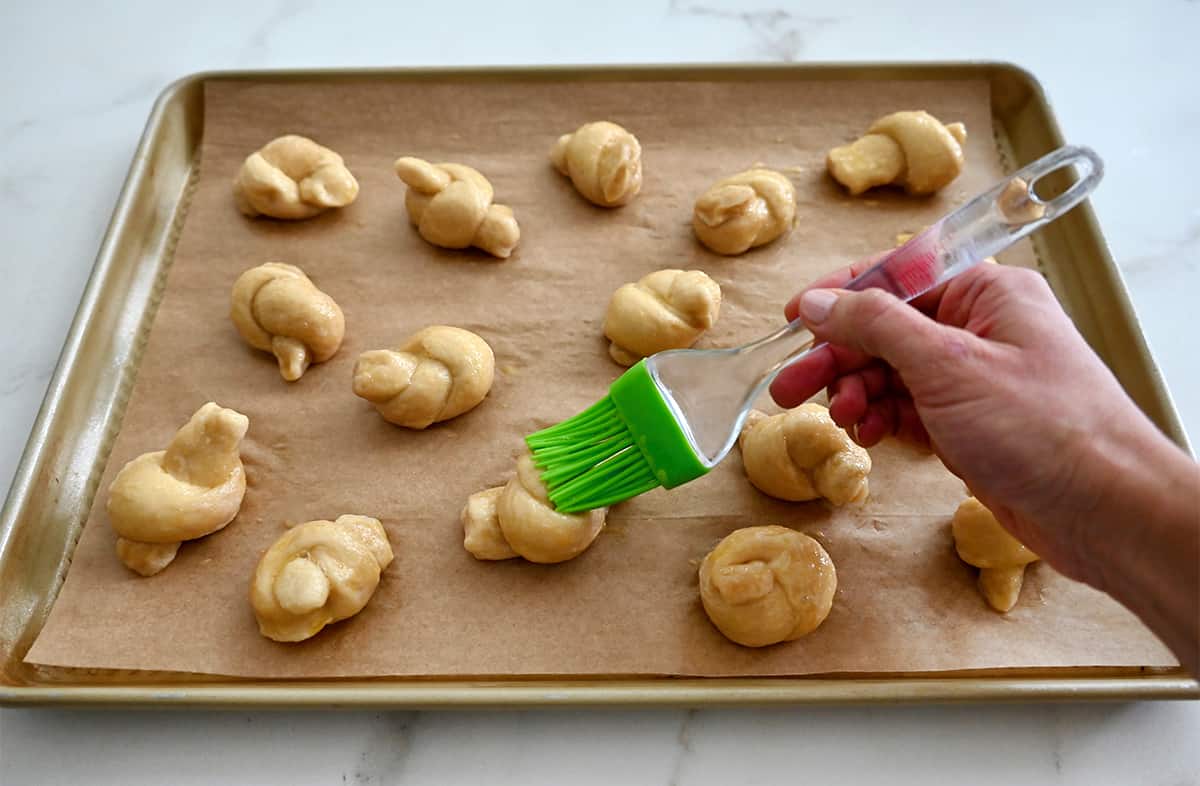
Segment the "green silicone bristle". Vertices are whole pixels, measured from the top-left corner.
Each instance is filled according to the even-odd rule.
[[[613,384],[607,396],[574,417],[528,436],[526,440],[551,501],[560,512],[573,513],[609,506],[646,492],[660,485],[671,488],[700,476],[709,470],[695,454],[687,437],[642,361],[632,367]]]

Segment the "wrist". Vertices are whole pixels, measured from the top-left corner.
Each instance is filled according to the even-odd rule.
[[[1079,475],[1088,477],[1089,482],[1081,483],[1071,503],[1075,517],[1068,530],[1073,533],[1081,578],[1092,586],[1111,593],[1119,587],[1124,577],[1136,571],[1148,544],[1162,542],[1161,533],[1176,529],[1196,516],[1197,466],[1183,451],[1171,442],[1147,419],[1139,416],[1135,422],[1108,429],[1104,437],[1092,441],[1089,455],[1080,465]]]

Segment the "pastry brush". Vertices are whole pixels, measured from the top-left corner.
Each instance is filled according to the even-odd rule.
[[[562,512],[573,513],[612,505],[660,486],[672,488],[704,475],[729,453],[753,404],[779,372],[813,350],[815,339],[799,318],[766,337],[732,349],[663,351],[636,363],[611,385],[608,395],[584,411],[556,425],[525,437],[553,505]],[[1092,192],[1104,173],[1101,159],[1088,148],[1067,145],[1016,172],[919,233],[844,286],[849,290],[880,288],[907,302],[937,287],[1069,211]],[[1060,195],[1045,201],[1033,191],[1038,179],[1073,164],[1082,175]]]

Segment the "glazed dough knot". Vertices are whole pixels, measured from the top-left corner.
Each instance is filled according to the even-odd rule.
[[[416,333],[397,348],[367,351],[360,355],[354,368],[353,389],[356,395],[371,402],[387,421],[410,428],[422,429],[434,423],[458,416],[477,406],[488,394],[494,378],[494,355],[488,344],[473,332],[450,326],[430,326]]]
[[[651,273],[635,283],[627,283],[616,290],[609,303],[604,322],[604,333],[611,341],[610,354],[615,361],[626,366],[636,363],[639,359],[667,349],[690,347],[716,322],[721,304],[721,288],[703,271],[666,269]]]
[[[1023,582],[1025,566],[1040,559],[1038,555],[1023,545],[1005,530],[989,509],[973,497],[969,497],[957,509],[952,522],[952,530],[957,553],[963,561],[980,569],[978,586],[985,599],[997,611],[1006,612],[1015,607]]]
[[[806,403],[795,409],[773,416],[754,410],[748,416],[739,439],[746,473],[753,485],[770,496],[789,501],[805,501],[823,497],[836,505],[862,502],[868,497],[868,477],[871,467],[870,455],[833,422],[826,408],[816,403]]]
[[[232,186],[238,210],[249,216],[265,215],[281,219],[307,219],[329,208],[343,207],[352,203],[357,197],[359,185],[344,163],[341,156],[305,137],[294,135],[286,135],[273,140],[245,160]]]
[[[703,244],[717,253],[729,255],[741,254],[751,248],[770,243],[791,229],[796,220],[796,197],[794,187],[789,179],[778,172],[765,169],[750,169],[719,181],[709,188],[694,204],[693,229]]]
[[[333,299],[316,287],[303,271],[293,265],[269,262],[245,271],[235,283],[232,294],[231,318],[243,339],[254,348],[271,352],[277,357],[281,374],[286,381],[294,381],[300,378],[311,363],[326,361],[336,353],[344,337],[345,326],[343,312]]]
[[[796,639],[813,631],[823,622],[831,609],[837,583],[835,567],[827,552],[816,540],[788,528],[773,525],[749,527],[732,532],[705,557],[699,569],[701,601],[709,618],[726,637],[743,646],[759,647]]]
[[[393,560],[393,552],[382,525],[377,519],[356,515],[342,515],[335,521],[319,520],[303,523],[289,530],[274,543],[260,559],[252,581],[250,599],[262,635],[275,641],[294,642],[308,639],[329,624],[353,616],[363,609],[377,588],[381,573]]]
[[[499,258],[508,258],[519,241],[520,232],[511,207],[493,203],[494,192],[491,184],[481,173],[471,167],[455,163],[432,164],[419,158],[403,157],[394,162],[395,172],[407,186],[406,205],[410,220],[424,239],[434,245],[451,249],[460,249],[475,246]]]
[[[464,547],[479,560],[500,560],[520,556],[534,563],[555,563],[572,559],[590,546],[605,524],[606,508],[575,514],[563,514],[553,508],[532,457],[525,453],[518,461],[516,475],[503,487],[496,487],[472,494],[462,512],[464,531]]]
[[[117,555],[130,569],[147,576],[159,572],[173,560],[182,541],[199,538],[225,527],[238,514],[246,488],[246,481],[238,447],[249,426],[248,417],[210,402],[203,405],[175,435],[166,450],[142,454],[125,465],[110,484],[107,509],[112,527],[118,536]]]
[[[966,128],[960,123],[945,125],[925,111],[903,111],[888,115],[875,122],[864,136],[850,144],[832,149],[827,156],[827,165],[831,175],[855,196],[873,187],[896,183],[915,195],[926,195],[936,192],[950,183],[961,173],[964,163],[962,146],[966,138]]]
[[[586,123],[574,132],[562,135],[550,151],[550,160],[558,172],[569,177],[576,189],[587,199],[597,205],[605,207],[616,207],[626,204],[639,193],[642,183],[641,147],[635,136],[619,125],[606,121]]]

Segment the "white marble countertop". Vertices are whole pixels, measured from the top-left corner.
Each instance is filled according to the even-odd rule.
[[[167,83],[197,70],[282,67],[779,60],[1009,60],[1040,77],[1069,139],[1094,146],[1106,157],[1109,175],[1093,203],[1192,440],[1200,433],[1200,354],[1195,351],[1194,297],[1200,296],[1200,96],[1193,80],[1200,71],[1200,2],[1146,0],[1119,11],[1095,2],[1008,2],[988,6],[933,0],[920,5],[849,0],[818,10],[798,2],[694,0],[501,3],[416,3],[208,2],[179,7],[143,0],[118,5],[25,1],[0,5],[0,231],[5,247],[0,303],[0,352],[9,370],[0,384],[0,487],[6,492],[151,104]],[[767,783],[859,773],[838,782],[924,783],[930,778],[986,783],[1200,784],[1200,703],[1141,703],[1108,705],[822,708],[780,710],[427,713],[130,713],[0,709],[0,786],[49,783],[183,784],[220,782],[309,784],[602,783],[646,784]]]

